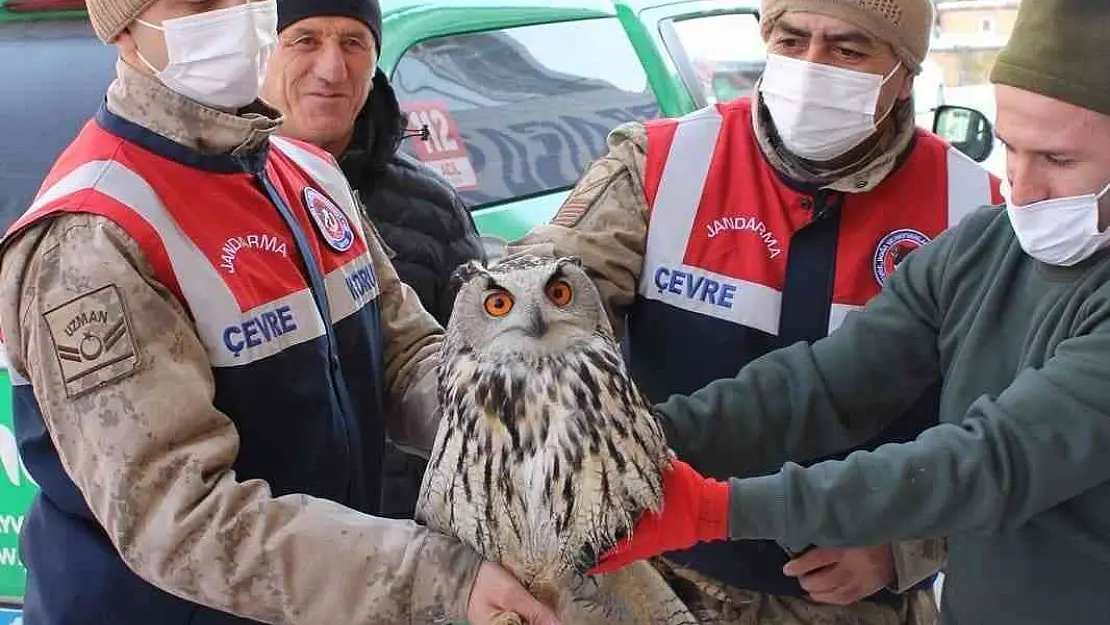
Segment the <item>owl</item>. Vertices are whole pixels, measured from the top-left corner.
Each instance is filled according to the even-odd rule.
[[[438,370],[438,393],[443,415],[417,504],[417,520],[441,532],[457,536],[487,559],[502,564],[536,596],[579,624],[592,620],[575,611],[594,612],[600,622],[671,623],[665,618],[633,616],[645,606],[644,589],[667,590],[645,570],[633,584],[605,578],[636,576],[636,570],[592,578],[582,573],[629,532],[643,511],[659,511],[662,499],[661,474],[672,456],[652,406],[629,376],[597,290],[576,258],[548,259],[525,255],[509,258],[488,269],[474,262],[458,270],[462,282],[446,334]]]

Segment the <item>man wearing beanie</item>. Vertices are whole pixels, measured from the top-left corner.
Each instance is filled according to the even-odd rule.
[[[482,625],[509,609],[545,625],[555,619],[504,571],[454,540],[413,524],[378,517],[381,459],[386,434],[418,452],[430,450],[438,418],[433,371],[443,331],[400,280],[331,155],[308,144],[274,136],[282,116],[258,99],[259,81],[276,38],[277,11],[274,1],[88,0],[89,17],[99,38],[119,48],[118,74],[101,109],[56,162],[29,210],[4,237],[0,262],[0,327],[13,375],[16,430],[22,458],[41,489],[25,518],[21,552],[28,571],[24,619],[42,625],[429,623],[463,620]]]
[[[1103,49],[1110,22],[1110,4],[1102,0],[1031,0],[1021,5],[1013,34],[993,70],[997,104],[997,133],[1007,147],[1008,188],[1005,207],[983,207],[902,262],[877,296],[828,338],[781,349],[689,397],[676,396],[659,407],[675,452],[695,466],[711,466],[714,473],[751,476],[753,461],[769,467],[792,458],[812,458],[870,436],[932,384],[941,384],[940,422],[912,440],[805,467],[790,462],[766,475],[721,481],[699,477],[688,465],[676,464],[684,486],[666,489],[662,516],[644,518],[620,551],[601,560],[604,570],[701,540],[773,539],[793,551],[811,545],[832,549],[896,541],[948,538],[948,558],[941,614],[943,625],[1038,625],[1106,623],[1110,610],[1110,409],[1110,85],[1110,57]],[[690,501],[682,511],[666,502]]]
[[[510,250],[578,256],[592,269],[617,327],[625,329],[632,371],[642,389],[656,401],[697,390],[779,347],[822,339],[879,292],[897,264],[979,206],[997,200],[997,180],[931,133],[915,128],[911,87],[926,55],[934,15],[931,0],[763,0],[760,25],[769,53],[765,71],[753,96],[704,109],[682,119],[619,127],[609,138],[610,152],[591,167],[550,225],[538,227]],[[789,552],[772,541],[753,540],[699,545],[667,554],[657,565],[692,611],[708,622],[789,624],[862,623],[933,623],[937,612],[930,585],[945,556],[942,541],[876,542]],[[937,420],[937,388],[921,389],[899,410],[882,416],[893,424],[857,441],[860,450],[912,439]],[[786,460],[811,463],[853,451],[843,437],[822,439],[824,454],[746,454],[744,474],[771,474]],[[733,473],[735,455],[699,456],[693,466],[721,479]],[[748,417],[736,412],[737,428]]]
[[[381,42],[380,10],[375,0],[278,0],[278,42],[270,59],[262,97],[284,113],[281,134],[308,142],[333,153],[360,198],[367,215],[394,253],[390,259],[401,280],[415,290],[424,307],[445,327],[453,308],[457,287],[450,278],[456,268],[469,261],[484,259],[483,247],[468,209],[450,183],[417,160],[399,151],[407,123],[385,74],[376,68]],[[387,443],[383,461],[382,514],[389,517],[412,518],[426,462]]]

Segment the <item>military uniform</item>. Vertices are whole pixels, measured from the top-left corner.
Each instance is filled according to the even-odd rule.
[[[358,231],[357,211],[339,211],[349,192],[335,163],[289,143],[280,151],[302,156],[258,179],[260,186],[281,177],[301,196],[278,189],[257,196],[287,199],[263,210],[300,212],[279,241],[245,233],[204,259],[205,241],[183,216],[248,220],[250,214],[221,213],[199,202],[190,206],[183,181],[146,176],[145,184],[111,185],[107,177],[135,175],[162,157],[171,161],[246,163],[272,147],[278,114],[259,104],[241,116],[220,113],[192,102],[122,63],[94,132],[117,136],[120,149],[93,164],[106,174],[82,192],[88,205],[69,201],[18,225],[5,244],[0,272],[0,323],[16,384],[16,431],[29,470],[43,488],[24,524],[23,542],[28,568],[27,617],[41,623],[161,622],[226,623],[425,623],[463,617],[480,560],[473,550],[411,523],[373,517],[382,429],[413,450],[429,451],[438,419],[433,370],[443,332],[395,273],[371,227]],[[234,291],[244,316],[221,331],[212,332],[215,313],[204,308],[234,305],[218,297],[252,263],[255,281]],[[177,221],[130,210],[157,203],[128,192],[145,188],[175,192]],[[318,378],[336,386],[316,411],[279,404],[315,392],[304,383]],[[86,167],[66,172],[64,159],[36,202],[40,210]],[[242,304],[274,287],[288,290],[287,305],[271,310]],[[195,198],[230,184],[231,170],[197,175]],[[332,375],[323,375],[313,363],[329,353]],[[314,280],[320,267],[329,272],[318,285]],[[269,423],[259,406],[273,407]],[[289,280],[313,283],[302,290]]]

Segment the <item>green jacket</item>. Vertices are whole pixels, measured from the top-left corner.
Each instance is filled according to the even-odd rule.
[[[1069,269],[1044,265],[1023,253],[1003,209],[986,207],[906,259],[878,297],[831,336],[810,346],[800,343],[755,361],[732,379],[719,381],[689,397],[675,397],[661,405],[671,442],[679,456],[697,463],[730,463],[731,475],[746,475],[755,465],[786,463],[778,474],[732,480],[731,538],[776,540],[796,551],[808,546],[864,546],[922,537],[948,537],[949,555],[941,621],[948,625],[1103,624],[1110,615],[1110,447],[1110,251]],[[786,459],[818,457],[866,440],[938,378],[943,380],[940,423],[916,440],[804,468]]]

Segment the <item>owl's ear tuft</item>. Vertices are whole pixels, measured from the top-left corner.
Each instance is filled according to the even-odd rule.
[[[456,268],[451,277],[451,285],[453,290],[457,290],[474,278],[480,276],[490,276],[488,271],[479,260],[472,260]]]
[[[580,257],[574,256],[565,256],[557,259],[556,264],[557,268],[567,265],[572,265],[580,268],[584,266]]]

